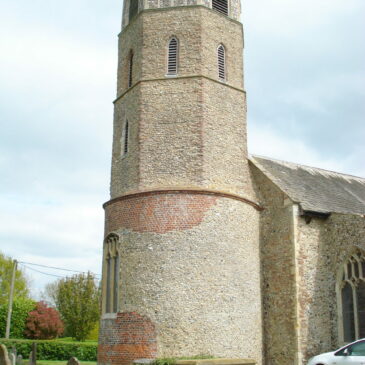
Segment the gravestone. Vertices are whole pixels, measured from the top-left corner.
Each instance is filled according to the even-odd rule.
[[[68,361],[67,365],[80,365],[80,363],[76,357],[71,357]]]
[[[36,365],[37,357],[37,345],[38,344],[34,343],[32,345],[32,350],[29,357],[29,365]]]
[[[23,365],[23,359],[22,355],[18,355],[16,359],[16,365]]]
[[[11,352],[9,355],[9,358],[11,365],[16,365],[16,355],[15,357],[14,353]]]
[[[4,345],[0,345],[0,365],[12,365],[9,359],[7,349]]]

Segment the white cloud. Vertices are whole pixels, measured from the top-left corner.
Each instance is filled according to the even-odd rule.
[[[314,148],[306,144],[299,138],[291,138],[285,135],[276,133],[270,125],[255,124],[255,121],[251,121],[248,130],[248,145],[250,154],[264,156],[272,158],[296,163],[325,169],[359,176],[365,176],[365,167],[363,163],[363,156],[365,156],[365,145],[361,151],[356,151],[339,159],[329,154],[325,155]]]
[[[119,0],[97,1],[39,1],[20,0],[5,2],[0,18],[0,91],[2,128],[0,150],[1,187],[2,191],[0,218],[0,250],[21,260],[53,266],[100,272],[103,229],[103,212],[101,205],[108,196],[112,127],[112,101],[115,95],[117,56],[117,35],[120,26],[121,4]],[[360,46],[364,30],[363,19],[365,4],[364,0],[245,0],[243,6],[246,41],[246,84],[248,95],[250,152],[284,160],[365,176],[363,139],[364,127],[355,125],[361,113],[359,104],[353,101],[364,94],[364,47]],[[33,287],[39,289],[54,278],[32,273]]]

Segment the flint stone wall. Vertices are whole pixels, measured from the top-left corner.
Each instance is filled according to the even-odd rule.
[[[120,313],[137,313],[150,321],[156,327],[157,357],[174,357],[207,354],[218,357],[254,358],[260,365],[262,360],[261,306],[258,235],[258,211],[253,207],[234,199],[197,196],[196,204],[202,205],[205,199],[209,200],[203,220],[192,227],[186,227],[182,219],[180,228],[176,224],[166,233],[155,233],[152,217],[150,228],[123,227],[122,220],[119,229],[113,230],[121,236],[120,295]],[[170,200],[169,209],[165,209],[164,214],[171,212],[178,216],[185,214],[185,206],[177,196],[175,207]],[[106,316],[102,321],[104,330],[115,322]],[[145,201],[143,211],[153,213],[148,207],[149,202]],[[106,220],[109,220],[107,207]],[[135,358],[149,357],[144,355]],[[189,213],[194,215],[194,209]]]
[[[310,357],[320,353],[331,351],[343,345],[339,339],[339,332],[338,313],[336,293],[336,281],[343,264],[349,258],[356,248],[365,251],[365,218],[359,215],[341,214],[334,213],[326,220],[315,218],[308,225],[304,219],[298,219],[298,238],[299,248],[298,259],[299,279],[298,283],[299,291],[299,337],[300,349],[303,359],[303,364]]]

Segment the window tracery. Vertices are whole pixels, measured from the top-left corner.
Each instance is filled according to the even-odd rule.
[[[104,272],[103,274],[104,294],[103,313],[114,313],[118,312],[119,300],[119,272],[120,264],[119,243],[119,239],[118,235],[112,233],[105,238],[104,245]]]
[[[365,256],[363,252],[358,250],[354,253],[353,253],[343,265],[340,278],[338,295],[339,303],[340,331],[340,339],[345,343],[353,341],[360,338],[365,337]]]

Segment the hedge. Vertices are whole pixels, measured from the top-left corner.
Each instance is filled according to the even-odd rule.
[[[25,338],[24,334],[24,330],[26,325],[26,321],[29,312],[35,308],[36,304],[33,300],[25,298],[15,298],[13,304],[11,321],[11,325],[10,338]],[[7,316],[8,314],[8,304],[6,303],[0,306],[0,338],[5,336]]]
[[[37,359],[42,360],[68,360],[72,357],[77,357],[81,361],[96,361],[97,355],[97,344],[84,343],[80,342],[66,342],[50,340],[49,341],[43,340],[30,340],[0,339],[0,344],[3,344],[7,347],[8,351],[15,347],[18,354],[22,355],[23,359],[28,359],[31,351],[32,343],[37,343]]]

